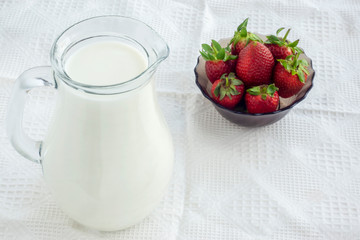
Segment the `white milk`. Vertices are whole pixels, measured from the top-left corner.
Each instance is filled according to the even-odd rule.
[[[136,49],[123,43],[114,41],[107,41],[105,42],[99,42],[84,46],[78,50],[66,61],[65,68],[68,75],[75,81],[89,85],[111,85],[127,81],[137,76],[147,68],[147,59],[141,55],[141,53]]]
[[[173,149],[171,137],[157,104],[152,81],[140,88],[129,92],[113,95],[100,95],[84,93],[69,86],[58,79],[58,103],[53,120],[41,151],[44,176],[48,184],[52,188],[54,196],[60,206],[70,217],[83,224],[99,230],[117,230],[133,225],[148,215],[161,199],[171,177],[173,161]],[[65,68],[67,73],[74,81],[94,85],[109,85],[125,81],[137,76],[147,68],[147,60],[139,51],[125,44],[112,41],[105,41],[87,45],[74,52],[66,62]]]

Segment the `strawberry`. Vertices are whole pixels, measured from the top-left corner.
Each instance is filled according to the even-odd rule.
[[[272,35],[267,36],[267,41],[265,42],[265,46],[269,48],[269,49],[272,53],[275,59],[285,59],[287,56],[295,54],[295,52],[302,52],[297,46],[299,39],[293,42],[292,43],[286,40],[288,35],[290,31],[290,29],[288,29],[283,38],[279,38],[278,35],[284,28],[277,29],[276,36]]]
[[[253,114],[258,113],[265,113],[272,112],[276,111],[279,104],[279,96],[277,90],[279,89],[273,84],[269,84],[271,85],[262,85],[253,87],[248,89],[245,95],[245,104],[248,112]]]
[[[237,56],[230,54],[230,47],[222,48],[220,44],[214,40],[212,40],[212,47],[207,44],[202,44],[202,51],[199,52],[206,61],[205,68],[207,76],[212,83],[221,77],[225,73],[229,73],[234,71],[235,63]]]
[[[262,40],[256,35],[252,33],[248,32],[247,31],[247,27],[248,19],[247,17],[238,27],[236,32],[235,30],[234,36],[231,40],[230,43],[232,46],[231,50],[233,55],[238,55],[246,46],[249,42],[253,41],[257,41],[262,42]]]
[[[232,72],[229,74],[223,74],[220,79],[216,80],[213,84],[211,90],[211,94],[214,100],[214,101],[227,108],[232,109],[240,102],[244,93],[245,88],[243,82],[240,80],[236,78],[235,74]]]
[[[307,77],[309,73],[306,68],[308,66],[308,62],[303,59],[298,59],[300,52],[295,55],[290,55],[284,59],[277,59],[278,63],[276,65],[274,69],[273,78],[274,83],[279,89],[279,95],[284,98],[290,97],[298,93],[304,85],[306,81]]]
[[[240,53],[238,59],[236,67],[236,73],[239,78],[243,81],[246,87],[256,86],[264,84],[270,84],[272,72],[274,64],[274,60],[273,56],[268,48],[263,45],[262,43],[253,41],[246,46]]]

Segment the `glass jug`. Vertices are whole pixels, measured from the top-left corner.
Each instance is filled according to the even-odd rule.
[[[81,224],[95,229],[109,231],[123,229],[138,222],[148,215],[159,202],[166,190],[171,177],[173,165],[173,146],[170,133],[158,105],[154,89],[153,76],[158,66],[169,55],[169,48],[162,38],[146,24],[131,18],[116,16],[102,16],[88,19],[75,24],[63,32],[56,40],[50,52],[51,66],[37,67],[25,71],[16,81],[9,104],[7,119],[7,132],[13,146],[23,156],[42,165],[44,177],[58,204],[66,214]],[[136,48],[145,57],[148,67],[139,75],[122,83],[107,85],[87,85],[70,78],[64,66],[71,55],[78,49],[88,44],[108,40],[120,42]],[[27,92],[36,87],[51,86],[58,90],[57,102],[53,117],[44,141],[37,142],[26,136],[22,128],[22,116]]]

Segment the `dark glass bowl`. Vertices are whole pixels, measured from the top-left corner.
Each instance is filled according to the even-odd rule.
[[[309,74],[305,84],[299,93],[289,98],[280,98],[280,103],[278,108],[275,112],[259,114],[253,114],[245,112],[243,108],[243,104],[240,103],[239,106],[232,110],[226,108],[215,102],[211,97],[211,88],[212,84],[207,77],[205,71],[205,61],[200,55],[198,58],[197,64],[194,70],[196,79],[196,84],[202,92],[203,96],[207,99],[213,104],[215,108],[223,117],[232,122],[242,126],[253,127],[258,127],[268,125],[274,123],[278,121],[282,118],[297,104],[305,99],[308,93],[313,86],[313,81],[315,74],[312,64],[312,60],[304,53],[298,58],[307,60],[309,64],[308,68]],[[231,38],[226,39],[222,39],[219,41],[222,46],[226,46],[229,42]],[[266,35],[256,34],[264,40]]]

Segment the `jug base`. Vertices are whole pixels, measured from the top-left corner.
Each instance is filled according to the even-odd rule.
[[[80,221],[75,218],[71,216],[71,214],[66,213],[73,221],[82,226],[90,229],[105,232],[110,232],[123,230],[131,227],[137,224],[138,224],[151,214],[151,212],[155,209],[158,204],[155,205],[155,206],[150,209],[150,210],[143,214],[139,217],[131,220],[126,223],[122,223],[118,224],[114,223],[102,224],[92,224],[88,222]]]

